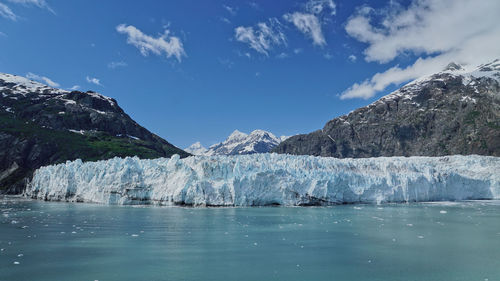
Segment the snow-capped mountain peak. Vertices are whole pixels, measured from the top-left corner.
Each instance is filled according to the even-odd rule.
[[[65,95],[71,94],[71,91],[55,88],[36,81],[31,80],[25,77],[11,74],[4,73],[0,73],[0,91],[4,92],[4,96],[10,95],[15,100],[17,95],[21,95],[25,97],[28,95],[42,95],[51,98],[65,98]],[[112,107],[116,107],[117,105],[114,99],[92,91],[88,91],[83,93],[94,98],[102,100],[108,102]],[[39,97],[34,96],[35,99]]]
[[[282,142],[286,140],[292,136],[287,136],[283,135],[281,136],[280,137],[280,142]]]
[[[205,155],[209,156],[214,155],[239,155],[243,154],[266,153],[271,151],[271,149],[278,145],[285,137],[279,138],[269,132],[262,130],[255,130],[248,134],[235,130],[227,139],[220,143],[215,144],[206,149],[198,142],[185,149],[185,151],[195,155]]]
[[[359,108],[347,114],[328,121],[322,129],[299,137],[291,138],[278,146],[275,150],[278,153],[317,155],[342,158],[393,156],[434,156],[460,154],[500,155],[499,144],[500,135],[498,129],[499,123],[500,79],[500,61],[499,59],[478,66],[450,63],[444,70],[414,80],[395,91],[364,107]]]
[[[433,83],[439,81],[445,81],[451,78],[460,78],[464,87],[471,87],[475,92],[479,92],[477,88],[481,79],[491,79],[496,80],[497,83],[500,83],[500,59],[495,59],[494,61],[477,66],[467,65],[462,65],[452,62],[447,65],[442,71],[437,73],[420,77],[408,83],[399,89],[385,96],[371,104],[368,107],[389,101],[394,99],[401,98],[411,100],[416,97],[416,90],[424,86],[429,83]]]
[[[58,89],[53,88],[46,85],[29,79],[25,77],[4,73],[0,73],[0,91],[3,90],[10,89],[13,94],[18,94],[25,95],[28,93],[37,93],[41,94],[44,93],[55,94],[66,93],[69,91]]]
[[[199,142],[196,142],[184,150],[189,153],[195,155],[204,155],[206,154],[208,150]]]
[[[448,64],[443,70],[444,71],[451,71],[464,70],[464,67],[462,65],[452,62]]]
[[[247,137],[248,135],[245,133],[241,132],[237,130],[234,130],[229,136],[226,140],[227,141],[234,141],[241,140]]]

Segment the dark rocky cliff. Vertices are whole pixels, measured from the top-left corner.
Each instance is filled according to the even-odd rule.
[[[137,156],[143,158],[169,157],[174,154],[185,156],[189,155],[141,126],[134,121],[120,108],[115,100],[93,92],[66,91],[52,88],[42,84],[28,80],[22,77],[6,74],[0,74],[0,191],[14,193],[20,192],[33,171],[41,166],[58,163],[79,158],[83,160],[97,160],[110,158],[116,156]]]
[[[307,134],[294,136],[281,143],[274,151],[278,153],[300,154],[346,158],[389,156],[437,156],[459,154],[465,155],[472,154],[500,156],[500,61],[498,60],[469,72],[453,63],[444,71],[415,81],[367,106],[327,122],[323,129]]]

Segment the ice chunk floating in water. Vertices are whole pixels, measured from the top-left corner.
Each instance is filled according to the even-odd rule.
[[[240,156],[198,156],[181,159],[176,154],[170,159],[141,160],[137,158],[114,158],[106,161],[84,162],[78,160],[57,165],[43,167],[37,170],[26,191],[27,196],[40,199],[117,204],[153,204],[172,205],[176,204],[218,206],[299,205],[325,205],[343,203],[360,203],[457,200],[472,199],[500,199],[500,158],[484,156],[410,157],[389,157],[358,159],[342,159],[271,154],[256,154]]]

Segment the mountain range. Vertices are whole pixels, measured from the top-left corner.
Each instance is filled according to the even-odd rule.
[[[269,132],[262,130],[255,130],[248,134],[235,130],[227,139],[220,143],[215,144],[209,147],[208,149],[202,146],[200,142],[197,142],[184,150],[194,155],[203,155],[207,156],[218,155],[240,155],[260,153],[267,153],[288,137],[283,136],[279,138]]]
[[[176,153],[184,157],[190,155],[141,126],[133,120],[120,108],[115,100],[94,92],[69,91],[58,89],[15,75],[0,73],[0,190],[12,192],[19,192],[30,178],[33,171],[41,166],[58,163],[79,158],[86,161],[106,159],[114,157],[137,156],[141,158],[147,158],[168,157]]]
[[[191,155],[238,155],[270,152],[342,158],[359,158],[389,156],[419,156],[468,155],[472,154],[500,156],[500,59],[471,69],[452,62],[443,71],[414,80],[388,95],[366,106],[331,120],[320,130],[307,134],[279,138],[269,132],[258,130],[246,134],[236,130],[225,140],[206,149],[198,142],[183,151],[136,123],[118,105],[116,100],[91,91],[83,92],[58,89],[15,75],[0,73],[0,192],[20,193],[36,169],[42,166],[78,159],[92,161],[116,157],[137,156],[141,158],[169,157],[175,154],[185,157]]]
[[[456,63],[451,63],[441,72],[418,79],[407,84],[396,91],[370,104],[327,122],[323,129],[307,134],[293,136],[277,146],[273,151],[279,153],[312,155],[342,158],[351,158],[389,156],[436,156],[460,154],[465,155],[474,154],[500,156],[500,59],[493,62],[469,69]]]

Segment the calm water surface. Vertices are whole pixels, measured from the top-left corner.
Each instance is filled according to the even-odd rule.
[[[12,197],[0,197],[0,280],[288,280],[465,280],[500,280],[500,202],[492,201],[452,203],[377,205],[351,205],[322,208],[200,208],[111,206],[75,203],[56,203],[35,201]]]

